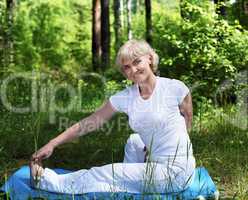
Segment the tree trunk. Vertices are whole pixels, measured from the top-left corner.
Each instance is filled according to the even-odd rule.
[[[120,12],[121,14],[120,9],[120,0],[115,0],[114,3],[113,7],[114,13],[114,23],[115,39],[115,51],[117,52],[120,47],[120,38],[122,34],[121,33],[121,23]]]
[[[132,39],[132,34],[131,25],[132,21],[131,14],[131,10],[132,0],[127,0],[127,28],[128,36],[128,40]]]
[[[247,29],[248,29],[248,0],[238,0],[236,1],[238,8],[239,6],[239,20],[241,25]]]
[[[100,69],[101,59],[100,61],[101,55],[101,7],[100,0],[93,0],[92,13],[93,17],[92,32],[92,63],[93,69],[94,71],[98,71]]]
[[[0,3],[0,66],[4,66],[4,41],[5,43],[4,38],[5,34],[4,30],[5,32],[5,26],[4,28],[5,23],[4,18],[5,20],[5,13],[4,9],[5,11],[4,5],[1,5]],[[1,71],[0,73],[0,79],[1,77]],[[2,72],[2,69],[1,70]]]
[[[110,63],[110,34],[109,17],[109,0],[101,0],[101,36],[102,54],[102,70],[103,72]]]
[[[152,26],[151,11],[151,0],[145,0],[146,16],[146,39],[149,44],[153,43],[152,42]]]
[[[120,16],[121,26],[123,29],[124,25],[124,0],[120,0]]]
[[[14,14],[15,0],[6,0],[6,18],[5,22],[7,26],[5,30],[4,31],[3,46],[4,44],[4,65],[7,66],[12,63],[14,62],[13,57],[14,52],[13,43],[12,27],[13,27]]]
[[[244,13],[247,17],[248,15],[248,1],[246,0],[241,1],[243,2],[243,7]]]

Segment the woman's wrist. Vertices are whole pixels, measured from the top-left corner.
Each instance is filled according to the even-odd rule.
[[[59,145],[58,142],[55,141],[55,139],[53,139],[49,141],[49,144],[54,148],[55,148]]]

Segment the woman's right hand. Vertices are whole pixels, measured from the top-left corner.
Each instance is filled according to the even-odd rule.
[[[31,156],[31,160],[38,161],[40,161],[47,158],[51,156],[53,152],[55,147],[53,143],[49,142],[37,151]]]

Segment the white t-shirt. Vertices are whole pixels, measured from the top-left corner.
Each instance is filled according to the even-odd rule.
[[[153,158],[164,156],[189,156],[193,155],[193,152],[191,144],[187,131],[184,117],[180,113],[179,106],[182,102],[185,96],[189,93],[189,89],[182,81],[156,76],[156,84],[152,94],[148,99],[144,100],[140,95],[139,89],[137,83],[121,91],[110,97],[110,102],[115,110],[126,113],[129,119],[129,124],[133,131],[139,134],[145,145],[150,151]]]

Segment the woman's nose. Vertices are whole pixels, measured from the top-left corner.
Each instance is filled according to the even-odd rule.
[[[131,68],[131,72],[134,73],[138,72],[137,71],[137,67],[136,66],[132,66]]]

